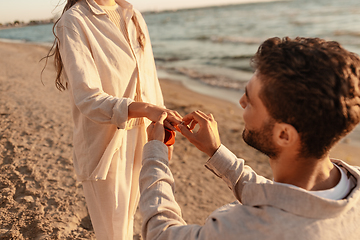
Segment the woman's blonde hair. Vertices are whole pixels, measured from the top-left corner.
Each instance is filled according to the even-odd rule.
[[[45,65],[43,70],[43,72],[47,64],[48,58],[54,56],[54,63],[56,71],[55,85],[58,90],[63,91],[67,89],[67,83],[64,83],[63,78],[62,80],[63,64],[62,59],[60,54],[59,47],[60,41],[56,33],[55,29],[57,24],[61,18],[61,17],[54,23],[53,29],[52,27],[53,34],[55,37],[53,44],[48,53],[44,58],[46,59]],[[137,32],[137,39],[142,50],[144,50],[145,46],[145,35],[142,30],[139,23],[136,15],[134,11],[134,13],[132,19],[136,28]],[[81,0],[67,0],[67,2],[62,12],[61,16],[74,5]]]

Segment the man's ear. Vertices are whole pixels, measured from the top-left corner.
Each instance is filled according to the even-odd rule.
[[[295,128],[292,125],[284,123],[275,123],[273,131],[273,135],[275,143],[281,147],[288,147],[292,146],[298,142],[299,138],[299,134]]]

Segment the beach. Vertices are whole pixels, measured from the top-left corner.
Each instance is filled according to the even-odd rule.
[[[49,47],[32,44],[0,42],[0,190],[0,239],[95,239],[95,237],[87,211],[81,184],[76,179],[72,163],[72,121],[67,92],[59,92],[54,85],[55,71],[51,60],[40,78],[44,62],[39,60],[48,53]],[[223,181],[206,169],[204,165],[208,158],[188,142],[181,134],[177,134],[173,157],[169,164],[175,178],[176,188],[175,196],[182,209],[185,221],[189,224],[203,224],[210,213],[220,206],[235,201],[235,197]],[[212,113],[217,121],[222,142],[226,146],[238,156],[243,158],[259,174],[272,178],[270,167],[266,156],[247,146],[241,137],[243,127],[242,110],[238,104],[209,96],[196,93],[183,86],[181,82],[168,79],[160,79],[166,106],[184,115],[199,109],[206,113]],[[360,149],[350,141],[343,141],[335,147],[330,157],[340,158],[354,165],[360,165]],[[134,239],[141,239],[141,217],[138,211],[135,216]]]

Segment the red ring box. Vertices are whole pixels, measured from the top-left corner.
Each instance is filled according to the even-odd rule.
[[[175,132],[165,127],[165,133],[164,144],[167,146],[172,146],[175,142]]]

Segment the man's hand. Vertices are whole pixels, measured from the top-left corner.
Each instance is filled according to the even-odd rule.
[[[168,117],[166,112],[163,112],[160,116],[159,120],[155,122],[152,122],[147,129],[148,139],[148,141],[154,140],[158,140],[162,142],[164,142],[165,134],[164,122],[167,117]],[[168,146],[168,158],[169,162],[172,157],[173,150],[173,146]]]
[[[178,126],[182,134],[194,145],[201,151],[205,153],[211,158],[220,146],[221,144],[217,126],[217,123],[211,114],[206,115],[206,114],[200,111],[196,111],[186,115],[183,119],[183,124],[179,124]],[[193,132],[193,130],[197,124],[199,124],[199,128],[197,132]],[[190,128],[186,127],[191,123]]]
[[[147,129],[148,139],[148,141],[154,140],[158,140],[162,142],[164,141],[165,135],[164,122],[167,117],[167,113],[165,112],[163,112],[160,116],[158,120],[156,122],[152,122]]]

